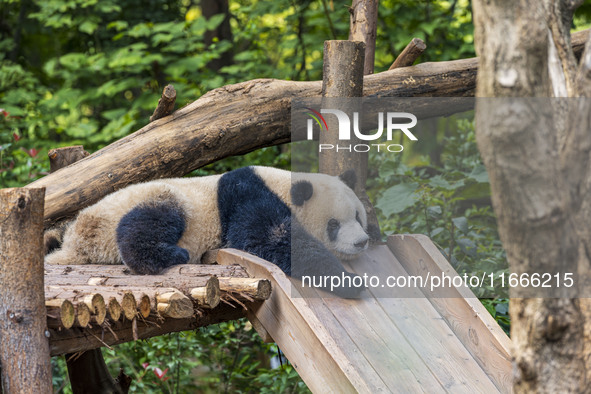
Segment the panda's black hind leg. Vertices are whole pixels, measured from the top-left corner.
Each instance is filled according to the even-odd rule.
[[[120,221],[117,227],[116,236],[119,251],[124,263],[134,272],[140,274],[157,274],[167,267],[178,264],[185,264],[190,260],[188,251],[176,245],[184,233],[186,224],[184,210],[175,200],[159,200],[138,205],[125,215]]]

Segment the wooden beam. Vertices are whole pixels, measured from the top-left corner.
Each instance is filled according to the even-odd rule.
[[[1,391],[8,393],[52,393],[52,378],[45,316],[46,312],[43,297],[43,214],[44,188],[30,189],[13,188],[0,190],[0,339]]]
[[[44,269],[46,277],[60,277],[67,283],[82,283],[93,284],[85,282],[92,278],[104,278],[103,284],[116,284],[109,280],[118,280],[125,277],[128,285],[133,280],[141,280],[145,277],[146,283],[157,283],[161,280],[164,285],[167,280],[181,280],[179,279],[193,280],[200,277],[207,279],[212,276],[225,277],[232,277],[249,278],[248,274],[243,267],[236,265],[229,266],[194,264],[175,265],[165,269],[160,275],[135,275],[124,265],[98,265],[92,264],[88,265],[46,265]]]

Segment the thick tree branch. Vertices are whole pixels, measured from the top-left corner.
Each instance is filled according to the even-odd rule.
[[[158,102],[157,107],[154,111],[153,115],[149,118],[150,122],[154,121],[163,117],[167,116],[173,112],[175,104],[176,98],[176,91],[173,86],[169,84],[164,89],[161,97]]]
[[[404,49],[395,60],[389,68],[391,70],[396,68],[412,66],[416,59],[426,50],[426,45],[423,40],[414,37],[411,41]]]

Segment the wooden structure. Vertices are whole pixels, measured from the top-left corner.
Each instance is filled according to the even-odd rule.
[[[131,274],[124,266],[82,265],[68,266],[45,266],[45,302],[47,309],[47,322],[51,355],[74,353],[160,335],[171,332],[191,330],[201,326],[244,317],[248,306],[256,305],[270,296],[272,287],[267,279],[251,279],[241,266],[197,265],[179,265],[171,267],[159,275],[141,276]]]
[[[410,289],[403,298],[377,297],[375,289],[369,288],[361,299],[346,300],[324,295],[320,292],[302,293],[277,266],[242,251],[224,248],[213,257],[220,265],[177,265],[160,275],[132,277],[123,266],[46,266],[46,303],[48,310],[49,344],[52,355],[77,352],[189,329],[226,320],[247,316],[264,339],[276,342],[313,392],[324,392],[328,386],[335,392],[467,392],[511,392],[511,373],[510,340],[469,289],[452,287],[430,290]],[[390,236],[386,245],[374,246],[347,267],[360,275],[368,273],[384,279],[390,276],[439,276],[443,273],[451,277],[458,275],[428,238],[422,235]],[[199,295],[208,294],[211,299],[223,300],[219,305],[204,305]],[[129,287],[130,282],[137,283],[137,287]]]
[[[512,379],[511,374],[510,340],[475,296],[466,288],[437,289],[433,292],[414,289],[404,298],[376,298],[374,290],[370,288],[364,299],[348,300],[306,293],[305,298],[279,269],[266,261],[236,250],[220,250],[217,261],[222,264],[241,264],[250,275],[269,279],[273,287],[271,298],[250,310],[254,328],[263,327],[262,335],[275,341],[313,392],[359,393],[393,392],[465,393],[480,392],[511,392]],[[358,274],[371,273],[385,279],[388,275],[401,276],[415,275],[421,276],[446,274],[452,276],[458,275],[428,238],[421,235],[391,236],[387,244],[372,248],[350,264],[349,268]]]

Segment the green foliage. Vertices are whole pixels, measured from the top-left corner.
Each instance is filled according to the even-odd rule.
[[[270,368],[270,360],[279,353],[276,345],[263,343],[257,333],[245,319],[208,326],[195,331],[170,334],[141,341],[125,343],[110,349],[103,349],[104,358],[112,375],[117,376],[121,367],[132,380],[130,392],[157,393],[190,393],[194,392],[207,393],[229,392],[254,393],[308,393],[309,391],[292,366],[283,357],[283,364],[277,368]],[[60,388],[63,393],[72,393],[67,383],[64,357],[53,358],[54,388]]]
[[[460,274],[465,273],[479,277],[493,273],[495,277],[508,271],[506,257],[497,233],[495,216],[491,207],[488,177],[476,146],[473,124],[465,119],[448,118],[440,121],[442,128],[451,130],[440,136],[443,149],[437,159],[442,163],[434,165],[430,156],[416,156],[404,158],[400,155],[377,154],[370,157],[370,168],[378,169],[369,188],[378,190],[374,198],[384,234],[405,233],[421,233],[429,236]],[[489,304],[501,308],[507,307],[506,290],[489,287],[473,289],[477,296],[494,298]],[[504,328],[509,328],[508,313],[501,313],[493,307],[490,311]],[[407,164],[413,160],[413,167]],[[457,127],[449,126],[457,123]]]
[[[376,58],[375,62],[377,71],[387,70],[395,58],[414,37],[423,39],[427,45],[427,49],[418,60],[419,62],[432,61],[454,60],[475,56],[473,44],[473,30],[470,1],[466,0],[440,1],[392,0],[380,1],[378,30],[376,44]]]
[[[114,376],[122,366],[127,374],[133,378],[131,391],[172,393],[177,392],[258,392],[264,389],[273,392],[306,392],[306,387],[290,365],[275,369],[269,369],[269,361],[278,351],[274,345],[264,344],[248,322],[242,320],[213,325],[191,332],[176,333],[150,339],[145,341],[122,344],[111,350],[103,351],[107,363]]]

